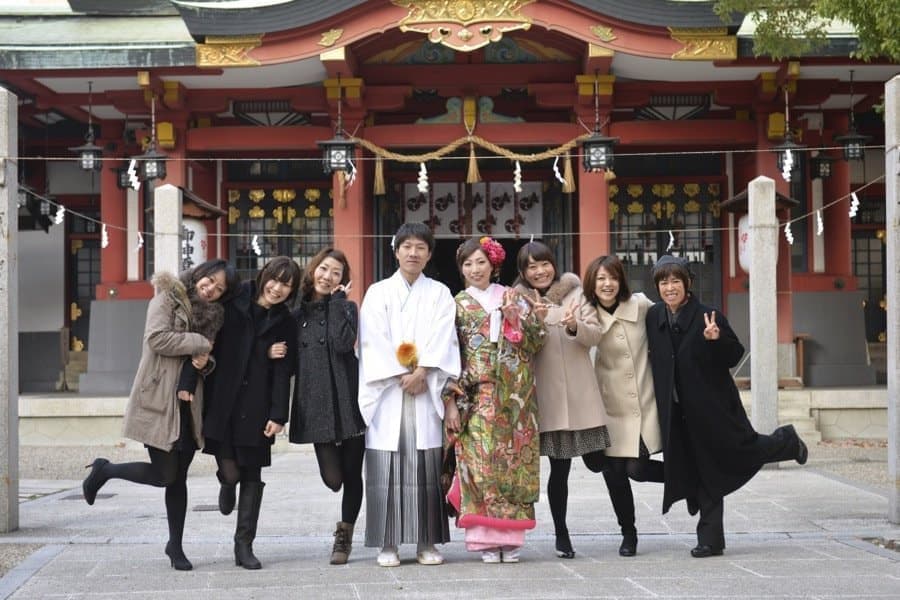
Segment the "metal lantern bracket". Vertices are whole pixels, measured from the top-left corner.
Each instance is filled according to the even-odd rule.
[[[92,122],[92,82],[88,82],[89,90],[88,123],[88,129],[85,135],[85,139],[86,143],[80,146],[68,148],[69,150],[79,155],[79,160],[82,170],[87,171],[99,171],[102,166],[102,148],[94,143],[95,139]]]
[[[843,148],[844,160],[862,160],[864,156],[865,145],[871,140],[871,137],[859,134],[855,125],[853,84],[854,70],[850,69],[850,93],[849,122],[848,133],[834,138],[835,143],[840,144]]]
[[[326,175],[337,171],[343,172],[350,170],[350,161],[353,155],[356,143],[343,135],[342,109],[342,88],[340,82],[340,76],[338,76],[337,120],[334,137],[328,140],[317,142],[318,146],[323,150],[323,170]]]
[[[602,135],[599,112],[599,81],[595,74],[593,89],[594,97],[594,128],[591,136],[584,140],[582,144],[583,160],[583,165],[586,172],[597,172],[604,169],[610,170],[613,166],[614,156],[613,148],[620,139]]]
[[[166,155],[158,151],[156,147],[155,99],[155,95],[151,97],[151,134],[147,149],[144,154],[133,157],[137,161],[139,178],[143,181],[151,181],[155,179],[166,179]]]

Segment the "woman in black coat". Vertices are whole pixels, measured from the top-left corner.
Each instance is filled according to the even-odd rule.
[[[780,427],[771,435],[758,434],[749,422],[730,371],[744,355],[744,348],[721,312],[703,305],[690,293],[691,277],[686,259],[666,255],[660,258],[653,270],[653,278],[662,301],[649,308],[646,319],[650,359],[659,414],[665,460],[663,514],[678,500],[686,499],[690,514],[700,513],[697,529],[698,545],[690,551],[693,556],[699,558],[722,554],[725,547],[723,520],[724,496],[740,488],[766,463],[789,460],[804,464],[808,455],[807,448],[791,425]]]
[[[271,259],[262,269],[254,282],[245,282],[238,293],[225,303],[225,320],[214,345],[213,353],[218,365],[211,379],[203,424],[205,442],[204,453],[215,454],[221,486],[218,505],[223,514],[229,514],[235,505],[235,486],[240,483],[234,552],[236,564],[248,569],[258,569],[262,566],[252,552],[252,543],[255,538],[264,484],[261,480],[261,467],[271,465],[271,446],[287,421],[291,378],[294,366],[294,343],[278,344],[296,339],[296,324],[286,305],[295,295],[300,279],[300,269],[292,259],[282,256]]]
[[[307,266],[301,284],[301,304],[293,314],[298,324],[297,367],[290,421],[289,438],[292,443],[313,443],[322,480],[334,493],[343,489],[341,520],[337,523],[330,563],[345,564],[351,551],[354,526],[360,510],[363,496],[362,464],[365,451],[365,423],[359,411],[358,398],[358,361],[354,351],[358,326],[358,312],[356,304],[346,298],[350,288],[350,266],[343,252],[332,248],[326,248],[313,257]]]

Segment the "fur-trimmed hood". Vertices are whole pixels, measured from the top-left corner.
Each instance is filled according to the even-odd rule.
[[[220,301],[208,302],[199,298],[196,294],[196,289],[191,280],[192,276],[192,270],[185,270],[179,276],[179,280],[185,291],[190,303],[192,319],[191,330],[202,335],[211,341],[215,340],[216,336],[224,321],[224,306]]]
[[[559,281],[554,282],[542,296],[544,299],[553,304],[559,306],[566,297],[575,289],[581,286],[581,282],[576,274],[568,272],[562,274]],[[533,289],[522,283],[515,285],[518,292],[529,295],[533,294]]]

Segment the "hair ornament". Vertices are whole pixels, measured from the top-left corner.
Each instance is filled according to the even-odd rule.
[[[482,249],[485,253],[491,265],[495,268],[499,268],[504,262],[506,255],[505,251],[501,244],[493,238],[486,236],[479,239],[479,243]]]

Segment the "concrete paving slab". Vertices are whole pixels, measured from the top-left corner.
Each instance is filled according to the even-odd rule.
[[[93,507],[80,499],[80,481],[21,482],[33,494],[20,505],[21,530],[0,537],[0,543],[39,543],[45,546],[0,580],[0,599],[206,599],[331,598],[350,599],[415,598],[465,599],[620,598],[900,598],[900,554],[865,541],[866,537],[900,538],[900,529],[886,521],[887,498],[881,494],[801,468],[764,470],[740,491],[726,498],[726,555],[700,560],[689,557],[696,522],[679,503],[666,515],[660,515],[661,485],[634,483],[639,541],[638,556],[626,559],[616,555],[620,537],[602,478],[575,464],[570,482],[569,526],[578,556],[570,561],[555,557],[553,529],[545,500],[537,505],[538,528],[529,533],[520,564],[484,565],[477,554],[465,552],[462,533],[451,527],[453,541],[441,548],[447,564],[435,568],[416,565],[412,546],[401,547],[402,567],[382,568],[375,564],[376,549],[363,547],[364,510],[360,518],[349,565],[328,566],[332,532],[340,511],[340,498],[322,485],[312,452],[279,452],[263,476],[267,482],[255,550],[265,568],[252,572],[234,566],[232,543],[235,515],[224,517],[214,510],[219,484],[208,471],[190,477],[185,549],[195,568],[193,572],[173,572],[162,550],[167,536],[162,490],[111,480]]]

